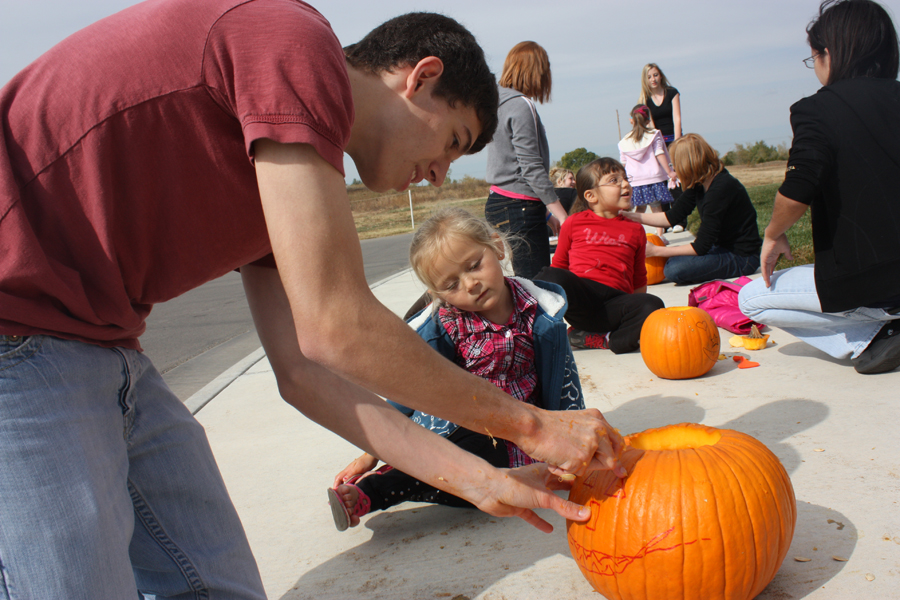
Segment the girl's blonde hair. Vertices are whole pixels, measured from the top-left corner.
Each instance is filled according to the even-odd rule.
[[[433,268],[436,258],[446,252],[447,243],[451,239],[461,239],[489,249],[502,261],[504,249],[509,247],[505,236],[484,220],[476,217],[464,209],[450,207],[440,209],[421,225],[414,235],[410,247],[409,258],[412,269],[420,280],[431,292],[436,289]]]
[[[704,181],[712,178],[722,171],[724,167],[716,152],[700,135],[689,133],[676,140],[670,145],[669,150],[677,176],[681,181],[683,189],[687,190]]]
[[[552,167],[549,172],[549,177],[555,187],[559,187],[559,185],[566,176],[568,174],[575,175],[571,170],[560,167]]]
[[[590,208],[584,197],[586,191],[594,189],[605,175],[615,172],[621,172],[624,177],[626,173],[624,166],[615,159],[608,157],[601,157],[587,164],[580,168],[576,176],[576,183],[577,197],[570,211],[572,215]]]
[[[660,74],[660,86],[664,91],[672,86],[669,83],[665,75],[656,63],[648,63],[643,67],[641,77],[641,91],[638,103],[646,105],[649,101],[650,95],[650,88],[647,79],[647,77],[649,70],[654,68],[658,70]]]
[[[547,102],[550,98],[552,83],[549,57],[543,47],[532,41],[524,41],[514,46],[506,57],[499,82],[500,86],[516,90],[528,97],[541,103]]]
[[[633,131],[625,137],[631,137],[634,142],[639,143],[647,132],[655,131],[650,125],[650,112],[648,107],[642,103],[634,107],[630,113],[633,124]]]

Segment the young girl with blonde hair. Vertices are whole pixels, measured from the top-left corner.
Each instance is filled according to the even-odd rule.
[[[654,212],[661,212],[663,204],[669,204],[674,201],[669,189],[675,187],[677,178],[660,131],[652,127],[649,110],[646,105],[637,105],[632,109],[630,119],[633,129],[618,144],[620,159],[630,180],[633,190],[631,202],[636,212],[645,212],[648,207]],[[658,226],[657,233],[662,237],[666,229]]]
[[[566,325],[562,319],[567,303],[561,289],[554,284],[504,277],[501,265],[509,246],[488,223],[459,208],[441,209],[418,229],[410,247],[410,264],[436,301],[410,320],[410,325],[438,352],[473,374],[487,379],[517,399],[547,410],[581,410],[584,406],[578,374],[566,336]],[[408,500],[471,508],[471,504],[388,466],[373,472],[379,458],[365,453],[337,474],[328,496],[338,530],[357,525],[361,516]],[[511,442],[492,438],[489,431],[473,432],[451,422],[390,402],[409,418],[497,467],[517,467],[531,465],[534,461]]]

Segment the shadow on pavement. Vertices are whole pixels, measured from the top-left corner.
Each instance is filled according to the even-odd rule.
[[[773,580],[762,593],[757,596],[755,600],[785,600],[802,598],[823,587],[843,570],[847,563],[835,560],[833,556],[849,560],[855,549],[859,534],[853,523],[844,515],[836,510],[808,503],[798,499],[798,515],[793,542],[779,571]],[[809,558],[809,562],[797,562],[794,557]]]

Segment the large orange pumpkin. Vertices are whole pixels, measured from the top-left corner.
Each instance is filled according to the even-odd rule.
[[[621,480],[609,471],[595,471],[575,482],[568,499],[591,508],[591,519],[585,523],[567,522],[570,550],[580,569],[594,588],[610,600],[750,600],[760,593],[775,576],[790,546],[796,520],[796,503],[790,479],[777,457],[759,441],[741,432],[683,423],[625,437],[628,445],[621,459],[629,475]]]
[[[659,283],[665,280],[664,267],[668,258],[662,257],[645,258],[647,277],[647,284],[651,285]],[[658,246],[664,246],[665,244],[657,234],[647,233],[647,241],[652,244]]]
[[[720,345],[720,340],[717,326],[707,312],[697,307],[672,307],[659,309],[650,314],[643,324],[640,337],[640,351],[646,366],[657,376],[667,379],[684,379],[698,377],[708,372],[718,360]]]

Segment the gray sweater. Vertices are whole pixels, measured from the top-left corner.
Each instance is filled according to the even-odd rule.
[[[516,90],[500,87],[499,92],[498,126],[492,142],[487,146],[487,161],[486,178],[489,183],[510,192],[540,198],[546,205],[558,201],[549,177],[549,146],[544,128],[532,101]]]

